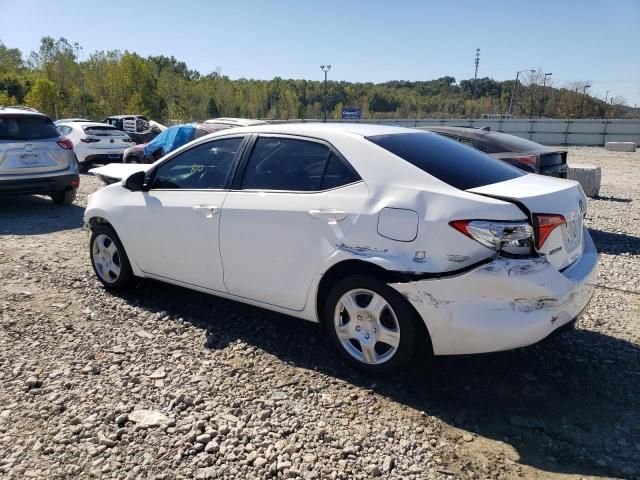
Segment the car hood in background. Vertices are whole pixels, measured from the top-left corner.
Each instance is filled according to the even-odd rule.
[[[120,181],[137,172],[142,171],[147,171],[153,164],[128,164],[114,163],[89,170],[89,172],[101,179],[107,185]]]

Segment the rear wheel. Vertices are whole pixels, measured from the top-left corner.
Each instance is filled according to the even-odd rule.
[[[78,169],[80,173],[86,173],[88,170],[90,165],[79,161],[78,164]]]
[[[353,275],[340,280],[332,289],[328,295],[324,311],[324,322],[335,345],[343,356],[350,364],[367,373],[374,374],[390,373],[399,370],[407,365],[413,356],[417,346],[417,337],[421,331],[417,327],[417,319],[415,313],[405,299],[399,293],[377,278],[365,275]]]
[[[133,275],[128,258],[126,254],[123,246],[114,229],[108,225],[99,225],[92,229],[92,233],[90,241],[90,253],[92,265],[97,276],[100,281],[106,288],[113,289],[118,289],[126,286],[131,282]]]
[[[137,164],[141,163],[139,158],[138,157],[134,155],[129,155],[131,156],[128,156],[125,163],[136,164]]]
[[[51,196],[52,200],[57,204],[72,204],[76,197],[76,189],[61,191],[52,193]]]

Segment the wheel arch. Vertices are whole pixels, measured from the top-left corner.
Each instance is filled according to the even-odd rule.
[[[355,259],[345,259],[331,266],[322,276],[318,284],[315,305],[317,317],[322,324],[324,317],[324,308],[327,297],[333,285],[346,276],[359,274],[372,276],[382,280],[387,284],[392,283],[406,281],[401,273],[388,270],[374,263],[363,260]],[[424,347],[430,355],[433,353],[429,331],[424,319],[419,314],[413,305],[407,300],[407,304],[413,312],[416,318],[419,330],[423,333],[424,343]]]

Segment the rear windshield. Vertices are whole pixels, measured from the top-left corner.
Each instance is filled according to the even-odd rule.
[[[51,120],[47,117],[36,115],[0,115],[0,140],[36,140],[52,138],[56,138],[61,135]]]
[[[500,148],[494,148],[495,151],[490,153],[511,152],[524,152],[538,150],[542,147],[540,144],[515,136],[498,132],[493,132],[485,136],[489,142],[497,144]]]
[[[417,133],[390,134],[366,137],[367,139],[442,181],[458,189],[465,190],[513,179],[525,174],[520,170],[474,149],[436,134],[426,133]]]
[[[89,135],[94,135],[113,136],[124,135],[124,133],[112,126],[106,125],[102,126],[86,126],[82,127],[85,133]]]

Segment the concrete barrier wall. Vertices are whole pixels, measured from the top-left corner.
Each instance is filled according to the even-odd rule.
[[[640,120],[604,119],[508,119],[411,119],[394,120],[385,119],[383,120],[361,120],[360,123],[368,123],[394,125],[408,127],[433,126],[439,125],[448,126],[460,126],[481,127],[488,126],[493,130],[511,134],[546,145],[581,146],[604,146],[606,142],[635,142],[640,145]],[[322,121],[316,119],[290,120],[290,122],[317,122]],[[327,120],[331,122],[342,122],[339,120]]]

